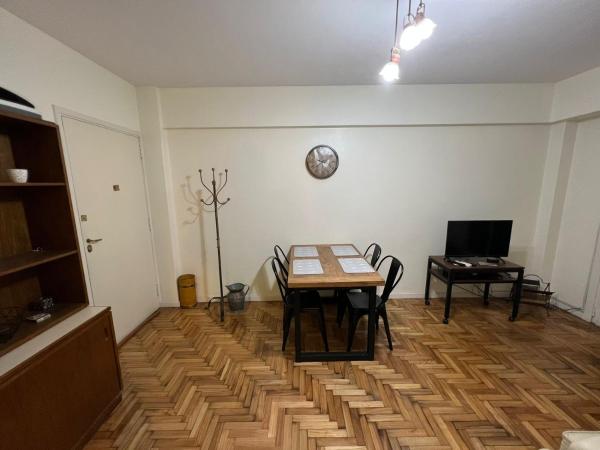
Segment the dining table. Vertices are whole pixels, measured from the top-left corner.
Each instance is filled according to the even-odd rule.
[[[386,282],[381,276],[365,259],[354,244],[304,244],[300,245],[292,245],[288,256],[289,262],[289,270],[287,286],[293,300],[295,333],[295,362],[327,361],[374,360],[375,334],[377,317],[376,302],[376,291],[378,286],[383,286]],[[300,291],[309,289],[320,290],[330,290],[361,289],[369,294],[369,309],[367,331],[367,342],[366,349],[362,351],[332,351],[328,352],[308,351],[302,351],[301,310],[301,298]]]

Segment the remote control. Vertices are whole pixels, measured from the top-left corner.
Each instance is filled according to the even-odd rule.
[[[48,313],[39,313],[26,317],[27,320],[39,323],[46,320],[50,318],[52,316]]]
[[[472,264],[465,261],[459,260],[454,260],[454,264],[455,263],[463,267],[472,267]]]

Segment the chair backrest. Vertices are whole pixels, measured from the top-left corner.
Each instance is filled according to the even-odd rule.
[[[381,246],[376,243],[373,243],[368,246],[363,256],[366,257],[373,248],[370,263],[374,268],[381,255],[382,251]]]
[[[289,261],[285,253],[280,246],[276,244],[274,247],[274,254],[276,259],[280,262],[281,266],[287,277],[289,264]]]
[[[404,270],[404,266],[398,259],[391,255],[387,255],[378,263],[377,270],[378,270],[386,259],[391,259],[390,265],[384,288],[382,293],[380,297],[384,303],[388,300],[390,294],[399,282],[403,275]]]
[[[271,260],[272,269],[274,273],[278,286],[282,299],[282,301],[286,302],[288,292],[287,287],[287,272],[286,272],[282,262],[274,256]]]

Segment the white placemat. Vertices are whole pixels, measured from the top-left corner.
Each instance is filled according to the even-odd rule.
[[[297,257],[317,257],[319,256],[317,248],[314,246],[296,246],[298,247],[294,247],[294,256]]]
[[[342,268],[345,273],[371,273],[375,271],[371,265],[367,261],[362,258],[338,258],[338,261]]]
[[[297,259],[293,261],[293,274],[297,275],[320,274],[324,273],[319,259],[307,259],[297,260]]]
[[[332,245],[330,247],[332,251],[335,256],[355,256],[359,255],[359,254],[353,246],[349,245]]]

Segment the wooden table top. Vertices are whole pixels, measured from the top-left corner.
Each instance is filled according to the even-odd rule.
[[[309,288],[320,289],[350,287],[366,287],[383,286],[385,281],[378,272],[348,274],[344,272],[336,257],[333,253],[329,245],[348,245],[357,248],[351,244],[304,244],[302,245],[292,245],[289,252],[290,268],[288,278],[288,287],[292,289],[297,288]],[[317,248],[321,265],[325,273],[316,275],[311,274],[307,275],[297,275],[293,274],[293,263],[295,259],[316,259],[316,257],[294,257],[294,247],[304,247],[307,246],[313,246]],[[353,257],[362,258],[362,254],[357,250],[358,256],[344,256],[344,258]]]

